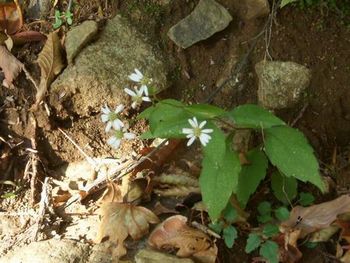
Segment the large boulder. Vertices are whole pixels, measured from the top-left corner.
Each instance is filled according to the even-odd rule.
[[[261,61],[254,66],[259,80],[258,95],[259,103],[264,107],[271,109],[280,109],[292,107],[299,102],[302,94],[310,84],[311,76],[311,71],[304,66],[293,62],[271,61]]]
[[[75,113],[81,116],[88,116],[93,112],[98,112],[103,104],[107,102],[111,105],[114,105],[127,102],[128,97],[123,90],[126,85],[133,85],[128,79],[128,75],[134,71],[134,68],[138,68],[147,76],[153,79],[155,87],[159,90],[167,88],[167,68],[162,56],[153,46],[148,43],[144,36],[139,33],[125,18],[118,15],[112,19],[108,21],[98,40],[85,48],[79,53],[75,59],[75,63],[68,66],[64,71],[54,82],[51,86],[50,95],[50,104],[54,106],[59,113],[64,109],[71,113]]]

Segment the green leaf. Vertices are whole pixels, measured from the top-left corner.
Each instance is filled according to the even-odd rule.
[[[250,253],[259,247],[262,241],[260,236],[254,233],[250,233],[248,237],[247,242],[245,249],[245,251],[246,253]]]
[[[285,204],[288,204],[296,197],[297,193],[297,180],[293,177],[287,177],[281,174],[281,173],[277,171],[272,174],[271,179],[271,187],[273,191],[273,193],[277,199]]]
[[[73,15],[69,10],[65,12],[65,15],[66,21],[68,25],[72,25],[73,21]]]
[[[261,245],[259,252],[260,255],[267,259],[269,263],[277,263],[279,262],[278,257],[278,248],[279,248],[277,243],[273,241],[267,240],[266,242]]]
[[[285,207],[279,207],[279,208],[275,210],[275,217],[280,221],[284,221],[288,219],[290,215],[290,211]]]
[[[270,215],[272,214],[267,214],[265,215],[261,215],[257,217],[258,222],[264,224],[273,220],[272,216]]]
[[[283,8],[285,6],[298,1],[299,0],[282,0],[280,6],[280,8]]]
[[[213,127],[214,130],[212,134],[212,138],[204,149],[204,157],[202,163],[202,169],[199,181],[203,200],[207,207],[210,218],[213,220],[217,219],[220,215],[222,211],[226,206],[232,193],[237,191],[238,177],[241,167],[237,153],[233,152],[229,146],[225,142],[225,136],[220,129]]]
[[[268,215],[270,214],[272,210],[271,203],[267,201],[264,201],[259,204],[257,210],[258,208],[258,212],[262,215]]]
[[[279,233],[279,229],[277,225],[273,224],[266,224],[263,229],[263,233],[265,236],[269,238],[274,236],[278,234]]]
[[[197,117],[200,118],[207,119],[211,119],[218,116],[222,115],[227,112],[222,109],[218,107],[206,104],[193,104],[195,105],[186,106],[185,109],[188,112],[192,115]]]
[[[221,221],[213,223],[211,223],[209,225],[210,229],[211,229],[218,234],[220,234],[222,232],[224,223]]]
[[[230,223],[236,222],[235,221],[237,218],[237,210],[232,206],[230,202],[229,201],[226,207],[223,212],[223,216],[226,221]]]
[[[151,139],[156,137],[152,134],[152,132],[151,131],[147,131],[142,134],[140,136],[141,139]]]
[[[312,204],[315,200],[314,196],[310,193],[301,192],[299,196],[299,203],[303,206],[308,206]]]
[[[264,131],[265,137],[265,151],[271,162],[274,165],[284,174],[289,177],[294,177],[304,182],[310,182],[318,187],[323,192],[325,191],[325,187],[319,172],[319,168],[317,160],[314,155],[313,150],[302,133],[294,128],[283,126],[269,128]]]
[[[269,128],[274,126],[287,125],[283,121],[271,113],[267,110],[257,105],[251,104],[242,105],[237,107],[228,113],[228,114],[233,120],[236,125],[241,128],[245,128],[264,129]]]
[[[250,197],[256,190],[261,181],[265,178],[266,172],[268,165],[268,161],[264,153],[257,149],[253,149],[252,151],[248,152],[247,156],[246,156],[250,164],[242,166],[241,172],[239,176],[237,191],[236,195],[238,200],[244,209]]]
[[[223,236],[225,243],[228,248],[232,248],[236,239],[238,236],[238,234],[236,228],[233,226],[231,225],[225,228],[224,228],[223,232]]]
[[[55,29],[59,28],[62,24],[63,22],[61,18],[61,14],[59,10],[55,10],[55,23],[53,24],[53,28]]]

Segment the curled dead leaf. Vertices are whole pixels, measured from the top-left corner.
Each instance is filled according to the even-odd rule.
[[[149,224],[155,224],[159,222],[158,217],[151,211],[143,207],[130,204],[125,204],[113,202],[104,202],[100,208],[100,214],[102,218],[100,224],[98,233],[95,242],[100,243],[107,239],[116,245],[112,255],[118,258],[126,254],[126,249],[124,246],[124,240],[130,235],[136,241],[149,232]]]
[[[327,227],[336,220],[338,215],[343,214],[350,211],[350,195],[343,195],[331,201],[319,204],[306,207],[297,206],[292,209],[289,219],[281,223],[280,229],[284,232],[292,230],[300,229],[301,231],[300,237],[303,238],[308,234],[313,232],[317,230],[323,229]]]
[[[5,31],[7,34],[11,35],[15,33],[22,28],[23,24],[23,17],[21,8],[17,0],[16,0],[12,3],[0,3],[0,29],[1,31]]]
[[[60,73],[64,66],[62,54],[62,48],[60,40],[57,31],[51,33],[47,36],[47,40],[43,49],[39,54],[37,63],[38,63],[41,70],[41,77],[39,87],[37,91],[36,97],[36,101],[34,107],[35,110],[39,104],[43,99],[49,86],[57,75]]]
[[[0,45],[0,67],[4,73],[5,78],[3,81],[3,85],[6,87],[12,87],[12,83],[14,80],[24,68],[24,65],[15,57],[8,51],[6,47]]]
[[[180,257],[194,257],[200,262],[206,263],[215,262],[217,254],[217,250],[216,246],[212,243],[210,239],[206,234],[201,231],[191,227],[187,226],[187,218],[183,216],[179,215],[174,216],[170,217],[160,224],[156,228],[149,237],[148,242],[151,247],[158,249],[172,250],[177,249],[176,255]]]

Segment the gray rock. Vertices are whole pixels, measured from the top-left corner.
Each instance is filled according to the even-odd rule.
[[[73,262],[78,263],[83,263],[87,262],[89,255],[89,245],[67,240],[58,240],[52,239],[50,240],[37,242],[33,242],[23,247],[18,247],[0,259],[0,263],[18,263],[22,262],[49,263],[69,263]]]
[[[213,0],[200,0],[200,1],[192,13],[171,28],[168,33],[169,38],[175,42],[179,47],[186,48],[200,41],[208,38],[214,34],[226,28],[232,19],[232,18],[228,11],[222,6]]]
[[[238,5],[239,11],[239,15],[242,19],[247,20],[253,19],[266,16],[270,13],[270,6],[268,0],[236,0],[240,3]]]
[[[261,61],[254,66],[259,80],[258,96],[259,102],[262,106],[271,109],[279,109],[291,107],[300,101],[301,95],[309,85],[311,78],[311,71],[304,66],[293,62],[269,61]]]
[[[98,26],[96,22],[94,21],[85,21],[80,25],[73,28],[67,33],[67,36],[65,42],[65,47],[67,56],[67,60],[69,64],[71,64],[76,56],[81,50],[83,48],[95,37],[98,31]]]
[[[27,13],[27,18],[36,19],[44,18],[47,14],[48,15],[52,7],[51,1],[49,0],[30,0],[29,3]]]
[[[76,57],[74,65],[69,65],[59,77],[54,82],[51,86],[50,96],[49,100],[51,105],[55,107],[59,114],[63,114],[63,110],[76,113],[82,116],[89,116],[91,112],[99,112],[102,105],[106,102],[110,105],[114,105],[128,102],[129,98],[123,90],[126,85],[131,83],[128,79],[128,75],[134,71],[134,68],[139,68],[144,75],[153,79],[157,91],[167,88],[167,69],[161,54],[148,44],[144,37],[135,30],[126,19],[118,15],[108,22],[99,39],[82,50],[80,54]]]
[[[142,249],[136,254],[135,258],[135,262],[138,263],[161,263],[165,262],[170,263],[193,263],[192,259],[186,258],[179,258],[175,256],[169,254],[165,254],[160,252],[149,249]]]

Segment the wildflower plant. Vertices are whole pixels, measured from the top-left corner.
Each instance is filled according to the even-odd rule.
[[[302,133],[298,130],[289,126],[283,121],[267,110],[259,106],[251,104],[241,105],[231,110],[227,111],[213,105],[203,104],[186,105],[178,100],[168,99],[157,101],[153,100],[152,105],[139,114],[138,119],[146,119],[149,124],[149,130],[140,136],[141,139],[163,138],[161,139],[179,138],[188,139],[187,143],[189,147],[198,139],[203,151],[202,168],[199,180],[203,201],[208,209],[208,213],[213,222],[217,222],[224,217],[225,227],[221,229],[228,238],[226,243],[231,247],[237,234],[233,225],[235,218],[228,219],[225,210],[232,196],[237,200],[240,207],[244,209],[250,198],[266,175],[269,163],[276,168],[277,173],[271,176],[272,191],[281,202],[287,201],[281,195],[281,191],[288,194],[288,199],[296,198],[297,181],[310,182],[324,192],[325,186],[319,172],[319,166],[312,148]],[[133,90],[125,87],[125,92],[131,96],[132,108],[137,109],[142,103],[151,101],[148,91],[149,87],[152,83],[152,79],[146,77],[136,68],[133,73],[128,76],[130,80],[138,84]],[[117,107],[114,113],[105,107],[101,118],[112,131],[112,137],[107,141],[112,147],[118,148],[122,140],[134,138],[119,121],[116,120],[121,108]],[[256,147],[245,153],[239,153],[247,160],[241,163],[238,152],[232,148],[232,139],[238,129],[250,129],[260,134],[261,141]],[[250,237],[252,246],[246,250],[251,251],[260,246],[262,255],[273,246],[275,251],[275,244],[269,241],[254,243],[254,237]],[[266,213],[260,217],[270,218]]]

